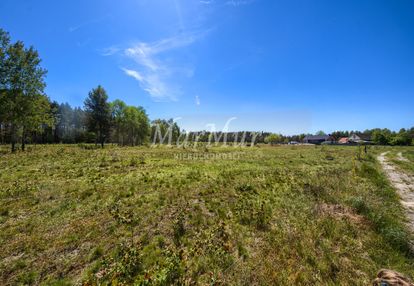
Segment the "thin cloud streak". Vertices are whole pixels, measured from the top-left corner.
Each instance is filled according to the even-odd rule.
[[[227,0],[227,1],[223,3],[223,2],[219,4],[224,4],[224,5],[229,6],[237,7],[251,4],[257,0]],[[217,2],[214,0],[199,0],[199,3],[203,5],[212,5],[216,3]],[[218,4],[220,3],[217,3]]]
[[[137,71],[129,69],[122,68],[125,74],[139,81],[141,88],[149,94],[150,94],[152,98],[156,101],[175,101],[177,100],[174,95],[173,89],[169,87],[159,78],[157,74],[150,74],[148,75],[142,74]]]
[[[79,24],[79,25],[69,27],[68,30],[71,33],[76,31],[84,27],[89,25],[98,23],[102,21],[107,18],[108,18],[109,15],[107,15],[105,16],[89,20]]]
[[[212,0],[200,0],[199,2],[200,4],[209,5],[214,3],[214,1]]]
[[[161,40],[153,43],[149,43],[141,42],[132,47],[125,50],[125,55],[133,59],[137,63],[147,68],[152,71],[168,70],[168,67],[155,57],[161,53],[165,52],[182,47],[188,46],[194,42],[196,38],[190,35],[191,36],[185,36],[173,37]]]
[[[183,32],[184,28],[184,24],[181,10],[180,4],[176,1],[178,0],[174,0],[175,7],[177,15],[178,20],[179,22],[180,28]]]
[[[177,66],[161,59],[161,54],[185,47],[192,44],[198,39],[202,37],[206,33],[187,33],[150,43],[144,42],[140,42],[131,47],[125,49],[123,54],[128,58],[132,59],[138,66],[136,69],[130,69],[122,68],[125,74],[139,81],[141,88],[149,94],[155,101],[177,100],[181,93],[181,89],[177,82],[181,79],[192,77],[194,72],[193,68],[185,66]]]
[[[254,0],[229,0],[225,2],[226,5],[230,5],[235,7],[240,6],[251,4],[256,1]]]
[[[99,51],[102,56],[110,56],[115,54],[119,52],[121,49],[115,46],[111,46],[111,47],[106,48]]]

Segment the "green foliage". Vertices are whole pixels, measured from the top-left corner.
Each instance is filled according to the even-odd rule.
[[[181,133],[178,125],[173,119],[165,120],[160,119],[152,120],[151,127],[151,133],[150,138],[153,144],[175,144],[180,142],[178,142]]]
[[[93,89],[89,92],[88,98],[84,101],[86,116],[88,130],[97,134],[97,138],[102,147],[104,146],[104,143],[108,136],[110,131],[111,121],[111,111],[110,106],[108,102],[108,96],[105,90],[99,85],[97,88]]]
[[[407,150],[401,151],[402,150],[398,147],[394,152],[389,153],[387,157],[391,159],[393,164],[395,164],[399,168],[410,175],[414,176],[414,151]],[[398,154],[401,153],[402,159]]]
[[[30,272],[21,273],[23,274],[19,275],[18,280],[19,284],[24,285],[31,285],[35,284],[36,280],[36,279],[38,275],[35,271],[28,271]]]
[[[350,198],[349,202],[352,207],[358,214],[362,214],[365,215],[368,213],[369,209],[363,197],[353,197],[351,198]]]
[[[254,192],[254,188],[251,184],[245,183],[243,184],[241,184],[236,187],[236,190],[243,193],[244,192]]]
[[[98,146],[90,144],[80,143],[76,145],[79,146],[77,147],[87,150],[94,150],[99,148]]]
[[[102,265],[98,272],[92,277],[89,278],[91,283],[104,284],[109,285],[125,283],[130,283],[134,281],[134,277],[142,270],[140,248],[129,244],[122,244],[117,247],[115,252],[111,257],[107,257],[103,260]]]
[[[410,245],[410,237],[405,227],[402,222],[402,218],[401,214],[397,215],[394,213],[395,209],[391,207],[394,206],[401,207],[398,200],[398,197],[393,189],[391,189],[384,175],[377,169],[373,163],[364,162],[359,169],[360,176],[368,179],[379,188],[381,189],[380,196],[383,202],[379,205],[368,206],[364,203],[355,199],[350,202],[356,210],[367,217],[373,224],[377,232],[381,234],[386,241],[395,248],[409,256],[412,256]]]
[[[268,144],[270,143],[272,145],[276,144],[281,142],[281,136],[278,134],[273,133],[273,134],[268,135],[270,136],[265,137],[264,142]]]
[[[412,137],[411,139],[409,132],[404,129],[402,129],[391,138],[390,143],[392,145],[410,145],[411,143]]]
[[[90,143],[95,142],[95,133],[87,132],[85,127],[86,121],[86,116],[85,111],[78,107],[72,108],[68,103],[60,104],[60,105],[56,102],[52,103],[53,107],[53,115],[55,119],[55,122],[53,138],[49,138],[48,141],[54,141],[65,143],[71,143],[86,142]],[[52,132],[52,130],[46,129],[45,132]]]
[[[160,256],[163,257],[163,261],[156,265],[153,269],[145,271],[139,275],[135,277],[134,281],[134,285],[147,286],[145,285],[157,286],[178,285],[182,285],[181,280],[184,272],[182,258],[173,250],[169,248],[165,248],[160,252]]]
[[[382,145],[410,145],[414,137],[413,128],[411,130],[407,130],[403,128],[398,132],[391,132],[390,130],[386,129],[374,129],[372,133],[372,140],[375,144]]]
[[[381,145],[385,145],[389,144],[391,133],[388,129],[384,129],[384,130],[377,129],[372,132],[372,141],[376,144]]]
[[[144,109],[141,107],[128,106],[123,102],[119,100],[116,100],[111,104],[112,116],[115,129],[115,136],[120,145],[141,145],[146,142],[149,135],[150,130],[148,117]]]
[[[257,211],[256,218],[256,227],[261,230],[265,230],[269,227],[271,216],[272,218],[272,211],[268,203],[267,203],[263,201],[263,202],[260,203],[260,207]]]
[[[178,245],[180,244],[180,239],[184,236],[185,232],[185,216],[183,211],[179,211],[179,212],[173,222],[173,236],[175,244]]]
[[[110,213],[115,220],[119,225],[123,226],[128,229],[129,229],[130,233],[131,240],[131,244],[134,244],[134,227],[138,224],[139,220],[132,207],[121,201],[118,201],[109,206],[109,211]]]
[[[9,36],[6,32],[0,29],[0,73],[1,77],[0,84],[0,123],[9,126],[10,138],[12,145],[12,151],[15,151],[15,144],[20,137],[23,151],[28,133],[40,130],[42,124],[51,124],[53,119],[50,115],[50,106],[48,98],[44,94],[45,83],[44,79],[47,71],[40,66],[41,61],[37,51],[32,47],[26,48],[23,42],[19,41],[11,44]]]
[[[127,134],[126,138],[128,143],[129,141],[131,145],[140,145],[144,143],[145,139],[149,134],[149,121],[147,115],[142,107],[138,107],[128,106],[125,110],[125,124],[124,128],[127,130]]]
[[[73,284],[70,282],[71,281],[64,278],[57,278],[59,279],[54,279],[50,281],[46,281],[44,284],[44,285],[49,286],[70,286]]]
[[[315,134],[315,135],[320,136],[326,135],[326,133],[324,131],[320,130],[321,131],[317,131]]]

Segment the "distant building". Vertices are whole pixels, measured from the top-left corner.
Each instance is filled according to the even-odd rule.
[[[350,143],[370,143],[371,141],[371,136],[366,134],[361,134],[363,133],[358,134],[354,133],[348,139]]]
[[[349,142],[349,138],[347,137],[343,137],[338,140],[338,144],[348,144]]]
[[[322,143],[327,141],[331,141],[331,137],[328,135],[308,135],[304,137],[303,141],[304,143],[313,144],[322,144]]]

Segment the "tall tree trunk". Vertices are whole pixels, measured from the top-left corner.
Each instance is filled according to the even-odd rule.
[[[13,123],[11,126],[11,151],[13,154],[16,150],[15,146],[16,144],[15,126]]]
[[[58,131],[58,127],[56,126],[53,131],[53,135],[54,139],[53,137],[54,142],[52,143],[60,143],[59,140]]]
[[[100,131],[100,138],[101,148],[104,148],[104,144],[105,138],[102,131]]]
[[[25,151],[25,136],[26,138],[25,134],[26,136],[25,132],[25,128],[23,127],[22,139],[21,143],[21,147],[22,151]]]

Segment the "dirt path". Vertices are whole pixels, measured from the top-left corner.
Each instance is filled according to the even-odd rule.
[[[390,152],[385,152],[378,156],[378,159],[382,166],[387,176],[393,185],[396,189],[401,199],[401,202],[405,209],[408,221],[407,222],[410,229],[414,234],[414,177],[410,176],[399,170],[384,157]],[[398,156],[405,159],[399,152]]]

